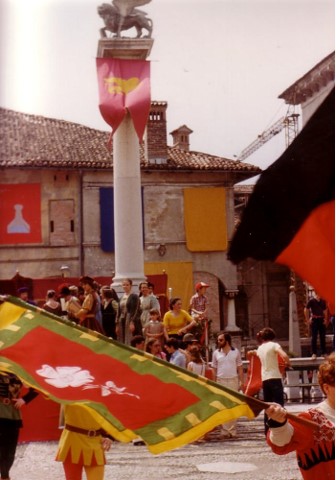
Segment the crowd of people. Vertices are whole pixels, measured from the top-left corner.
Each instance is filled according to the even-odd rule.
[[[45,302],[40,306],[46,311],[74,322],[79,325],[100,333],[126,345],[132,345],[134,337],[143,336],[145,350],[148,343],[152,344],[154,339],[160,344],[161,350],[166,349],[166,343],[172,339],[177,340],[178,347],[182,346],[184,336],[194,330],[194,328],[205,319],[208,302],[205,292],[208,285],[202,282],[196,283],[196,293],[191,297],[188,311],[182,308],[182,299],[178,297],[171,298],[169,302],[169,310],[162,315],[160,303],[154,292],[154,285],[149,282],[140,282],[138,293],[134,291],[132,279],[126,278],[121,283],[122,292],[118,295],[111,285],[100,285],[90,276],[81,276],[78,285],[72,285],[65,283],[60,284],[56,290],[47,290]],[[29,296],[29,291],[27,287],[21,287],[17,293],[18,297],[33,305],[37,305]]]

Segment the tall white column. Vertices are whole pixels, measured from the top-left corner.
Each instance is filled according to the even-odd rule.
[[[115,133],[113,140],[113,150],[114,194],[114,214],[115,236],[115,274],[113,282],[116,286],[125,278],[131,278],[134,284],[137,284],[145,279],[144,270],[143,236],[142,215],[141,182],[139,141],[130,116],[128,113]]]
[[[124,278],[130,278],[135,286],[145,279],[144,266],[141,184],[140,159],[139,141],[130,116],[127,114],[113,136],[113,164],[114,208],[115,262],[113,284],[116,291],[120,291],[120,286]],[[149,56],[153,43],[153,38],[103,38],[98,41],[98,57],[108,57],[132,60],[145,59]]]
[[[227,325],[225,328],[225,332],[230,333],[232,340],[232,344],[241,352],[242,338],[242,331],[236,324],[235,298],[238,293],[238,290],[226,290],[225,294],[227,298]]]

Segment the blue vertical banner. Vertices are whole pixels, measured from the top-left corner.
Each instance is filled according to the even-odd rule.
[[[113,187],[102,187],[99,189],[100,203],[100,219],[101,241],[101,247],[104,252],[114,252],[115,248],[114,241],[114,210]]]
[[[110,253],[115,251],[114,232],[114,206],[113,187],[99,187],[100,207],[100,227],[101,247],[104,252],[108,252]],[[142,216],[143,232],[143,245],[144,243],[145,234],[144,227],[144,191],[142,186],[141,189]]]

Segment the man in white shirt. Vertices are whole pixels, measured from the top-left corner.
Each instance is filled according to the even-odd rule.
[[[212,364],[214,372],[214,377],[217,382],[233,390],[238,391],[240,390],[244,382],[242,359],[239,350],[235,348],[231,345],[231,335],[228,333],[219,333],[217,339],[218,345],[218,349],[213,353]],[[236,420],[229,422],[222,425],[223,432],[225,437],[230,438],[237,436],[236,425]]]

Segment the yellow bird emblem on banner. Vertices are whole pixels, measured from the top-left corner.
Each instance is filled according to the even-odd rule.
[[[137,77],[132,77],[128,79],[121,78],[115,77],[109,77],[104,79],[105,84],[107,88],[108,93],[113,94],[127,94],[135,89],[139,84],[141,80]]]

